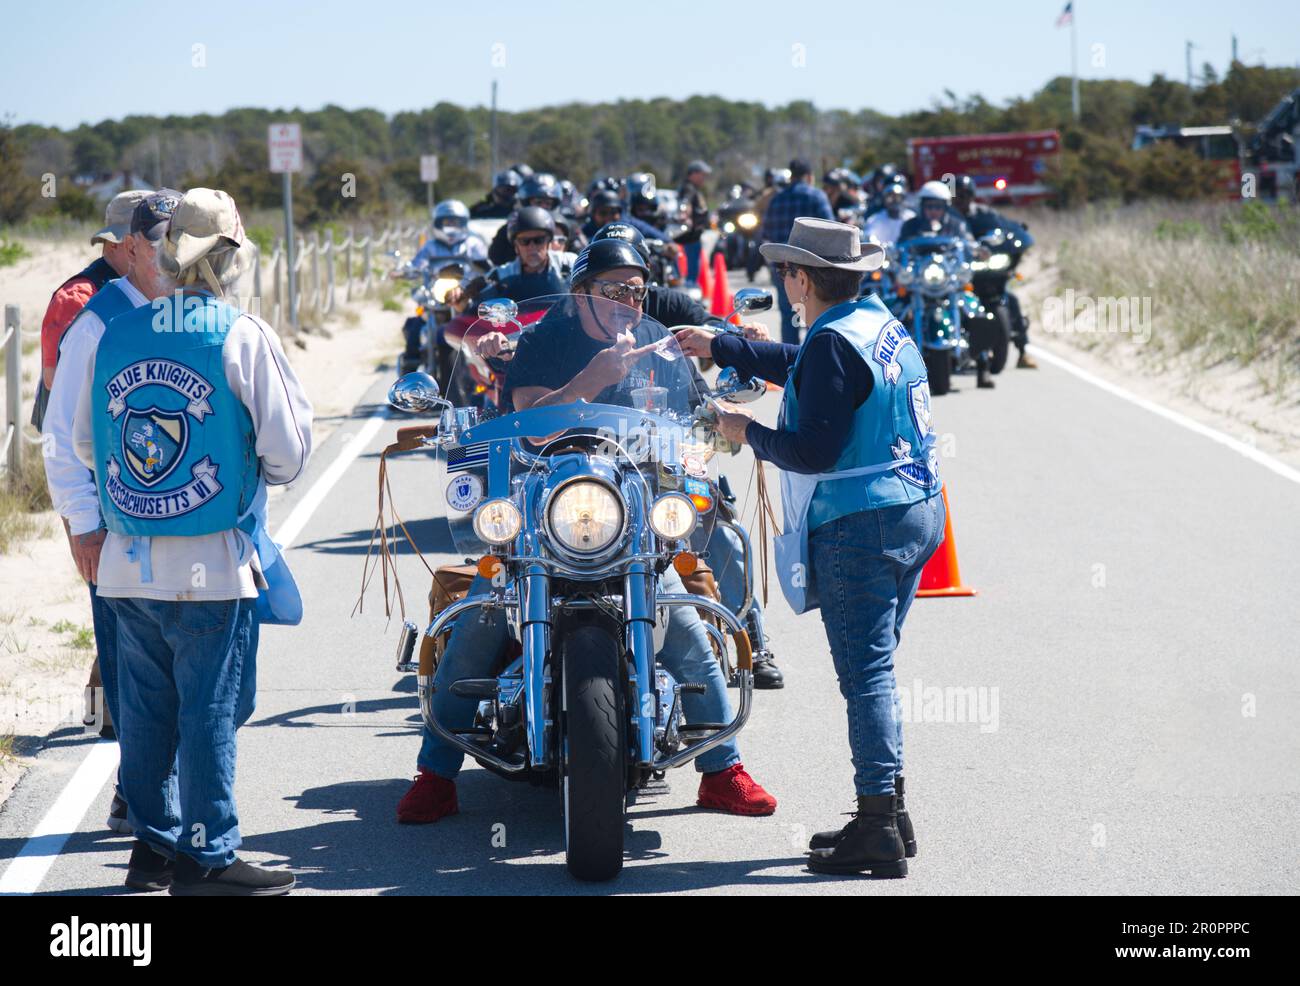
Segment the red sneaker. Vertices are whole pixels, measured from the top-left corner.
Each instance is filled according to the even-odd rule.
[[[776,799],[763,789],[745,770],[739,762],[726,770],[703,774],[698,794],[697,805],[738,815],[757,816],[770,815],[777,809]]]
[[[397,816],[399,823],[408,824],[430,823],[447,816],[458,814],[458,807],[455,783],[422,768],[411,787],[398,805]]]

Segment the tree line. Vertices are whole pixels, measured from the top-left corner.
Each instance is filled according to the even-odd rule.
[[[1072,119],[1069,77],[1056,77],[1033,95],[996,105],[976,94],[962,99],[950,91],[928,108],[892,117],[872,110],[821,109],[804,100],[777,107],[710,96],[561,105],[497,116],[500,165],[522,161],[583,183],[596,175],[652,170],[665,186],[679,179],[687,161],[701,157],[713,164],[717,188],[754,179],[757,168],[783,165],[797,155],[822,168],[845,164],[864,172],[889,160],[905,168],[908,137],[1059,128],[1064,149],[1051,183],[1058,206],[1152,197],[1186,199],[1216,195],[1214,171],[1189,152],[1170,147],[1141,153],[1130,150],[1134,128],[1141,124],[1238,124],[1245,135],[1284,94],[1300,86],[1300,70],[1233,63],[1222,77],[1207,63],[1193,87],[1157,74],[1146,84],[1122,80],[1081,80],[1081,119]],[[226,188],[245,209],[273,208],[280,203],[280,178],[267,172],[266,131],[271,122],[296,121],[302,125],[306,171],[295,184],[296,212],[306,223],[400,214],[424,199],[418,156],[435,152],[441,157],[440,196],[478,197],[490,183],[490,111],[440,102],[430,108],[387,115],[373,109],[348,110],[330,104],[319,110],[236,108],[219,115],[130,116],[66,130],[29,123],[0,125],[0,223],[14,223],[49,212],[92,219],[99,208],[74,181],[121,171],[176,187],[206,185]],[[54,175],[58,192],[53,198],[41,195],[44,176]],[[346,176],[351,176],[351,195],[341,193]]]

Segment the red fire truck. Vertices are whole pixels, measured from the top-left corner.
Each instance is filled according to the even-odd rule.
[[[1213,162],[1220,177],[1219,185],[1226,197],[1235,199],[1240,197],[1242,188],[1241,147],[1233,127],[1227,125],[1187,127],[1175,126],[1155,127],[1142,125],[1136,128],[1132,149],[1138,150],[1166,141],[1190,150],[1203,160]]]
[[[911,171],[915,187],[929,180],[942,180],[946,174],[970,174],[976,183],[978,198],[987,202],[1003,204],[1021,204],[1045,199],[1050,193],[1046,180],[1051,163],[1060,152],[1060,136],[1056,130],[989,134],[909,139],[908,144]]]

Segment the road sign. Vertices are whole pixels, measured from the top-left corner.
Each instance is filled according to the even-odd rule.
[[[278,123],[268,126],[268,154],[271,173],[289,173],[303,171],[301,130],[299,123]]]
[[[437,155],[422,155],[420,159],[420,169],[421,181],[428,183],[438,182],[439,176],[439,159]]]

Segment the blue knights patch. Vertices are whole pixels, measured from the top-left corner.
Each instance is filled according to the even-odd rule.
[[[933,443],[925,443],[928,450],[925,462],[910,462],[896,467],[894,471],[903,480],[915,486],[928,490],[933,489],[937,482],[937,453],[933,447]],[[911,443],[901,436],[897,436],[895,444],[890,447],[895,460],[904,460],[913,458],[913,448]]]
[[[884,377],[891,384],[897,383],[901,375],[902,367],[898,360],[899,353],[907,344],[915,345],[913,338],[899,320],[891,319],[881,330],[873,347],[872,358],[881,366]]]
[[[928,382],[928,377],[923,377],[908,384],[908,396],[912,417],[918,434],[923,437],[932,431],[931,397]]]
[[[132,476],[147,487],[152,487],[169,475],[183,457],[189,441],[188,421],[184,412],[166,412],[154,406],[144,410],[129,408],[123,423],[123,461]]]

